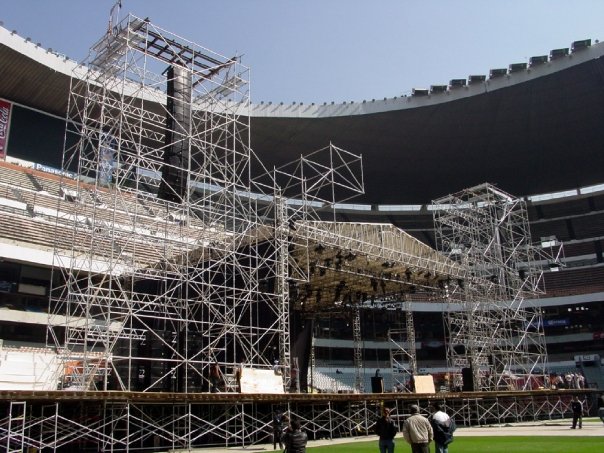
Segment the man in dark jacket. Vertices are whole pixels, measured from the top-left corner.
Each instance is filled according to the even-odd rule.
[[[398,430],[394,422],[390,417],[390,409],[384,408],[382,413],[382,417],[378,419],[375,425],[375,431],[379,438],[379,447],[380,453],[393,453],[395,444],[393,440]]]
[[[284,448],[283,447],[282,442],[282,437],[284,429],[284,415],[278,410],[273,419],[273,443],[275,450],[278,443],[280,449]]]
[[[435,412],[429,419],[433,429],[435,445],[435,453],[448,453],[448,444],[453,441],[453,433],[455,429],[455,425],[452,419],[445,413],[443,404],[439,403],[434,403]]]
[[[602,422],[604,422],[604,394],[601,394],[598,399],[598,415]]]
[[[577,423],[578,421],[579,429],[583,428],[582,427],[582,423],[583,407],[582,402],[581,402],[576,395],[572,397],[571,406],[572,414],[573,416],[571,429],[576,429]]]
[[[306,446],[308,438],[306,433],[301,430],[300,422],[295,418],[291,423],[291,431],[287,431],[284,436],[284,440],[286,451],[288,453],[306,453]]]

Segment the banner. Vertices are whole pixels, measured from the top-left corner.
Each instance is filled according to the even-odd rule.
[[[10,102],[0,99],[0,159],[5,159],[6,155],[6,151],[8,143],[8,138],[10,122],[11,109],[12,105]]]

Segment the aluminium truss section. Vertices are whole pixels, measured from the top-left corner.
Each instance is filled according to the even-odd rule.
[[[444,281],[465,276],[465,269],[399,229],[391,225],[358,223],[320,222],[296,222],[296,230],[290,234],[308,241],[309,247],[293,249],[291,256],[297,267],[309,270],[309,283],[301,286],[297,291],[296,306],[306,311],[320,309],[327,304],[336,305],[374,302],[399,298],[409,292],[432,294]]]
[[[403,268],[399,274],[394,279],[407,280],[406,272],[421,272],[426,282],[432,277],[465,278],[467,274],[464,267],[449,259],[393,225],[385,224],[330,222],[317,221],[297,224],[296,235],[303,236],[316,243],[368,257],[375,260],[379,260],[383,268],[399,266]]]
[[[76,186],[65,185],[56,223],[72,225],[71,248],[55,246],[54,268],[59,276],[52,288],[50,338],[62,353],[64,368],[72,370],[68,384],[80,389],[193,392],[207,390],[226,391],[231,387],[221,384],[230,380],[242,363],[253,367],[272,368],[270,351],[288,328],[280,285],[262,285],[266,277],[285,272],[277,254],[267,252],[267,228],[258,216],[257,200],[251,197],[247,68],[236,58],[226,58],[134,16],[127,16],[92,48],[85,76],[71,80],[63,167],[79,174]],[[218,365],[217,385],[210,379],[210,369]]]
[[[297,225],[319,220],[321,211],[335,210],[337,204],[364,193],[362,166],[362,157],[340,148],[331,143],[325,147],[303,156],[299,159],[280,167],[268,170],[260,163],[259,175],[254,178],[253,183],[257,193],[274,193],[271,197],[261,197],[260,216],[278,219],[280,223],[275,225],[276,229],[282,228],[287,234],[290,247],[305,250],[309,249],[309,238],[303,234],[296,233]],[[291,281],[307,282],[309,278],[308,266],[300,266],[298,261],[290,258],[289,263],[291,271],[288,277]],[[280,202],[284,206],[277,206]]]
[[[456,369],[465,368],[471,373],[473,388],[477,390],[516,389],[529,389],[543,386],[547,357],[540,309],[525,303],[525,298],[532,298],[541,293],[542,269],[534,263],[538,250],[532,245],[525,202],[489,184],[482,184],[434,201],[434,217],[437,246],[444,255],[467,269],[469,277],[448,282],[445,292],[450,303],[446,318],[448,343],[447,351],[449,367]]]
[[[297,225],[319,217],[316,210],[320,208],[331,207],[346,197],[354,196],[364,191],[362,175],[362,157],[330,144],[289,164],[268,171],[259,161],[260,173],[252,181],[259,203],[259,217],[273,220],[272,230],[267,233],[267,241],[273,245],[267,249],[267,254],[276,264],[273,273],[269,270],[265,276],[265,281],[272,282],[277,289],[278,306],[282,308],[279,316],[281,328],[277,369],[282,373],[284,382],[287,389],[299,391],[299,375],[296,363],[300,363],[300,357],[291,357],[290,349],[289,316],[291,292],[297,297],[299,283],[308,283],[310,277],[308,259],[300,260],[295,259],[292,252],[297,250],[308,256],[309,242],[307,237],[296,233]],[[272,194],[262,196],[261,193]]]

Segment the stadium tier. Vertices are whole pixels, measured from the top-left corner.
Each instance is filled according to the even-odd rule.
[[[570,393],[579,392],[590,410],[592,391],[604,388],[601,357],[604,353],[604,127],[604,44],[584,39],[563,52],[471,76],[398,97],[342,103],[294,104],[251,102],[244,67],[238,58],[224,58],[130,14],[92,46],[89,60],[78,64],[0,26],[0,321],[0,400],[9,414],[0,422],[10,447],[49,448],[81,445],[83,450],[123,451],[259,444],[270,440],[272,412],[283,409],[308,421],[310,436],[322,437],[329,426],[339,425],[329,436],[361,436],[383,403],[393,405],[402,418],[411,402],[444,400],[461,425],[562,417],[570,412]],[[54,435],[36,422],[61,425]]]

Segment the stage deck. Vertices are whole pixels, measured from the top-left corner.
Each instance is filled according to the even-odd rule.
[[[143,403],[147,402],[164,403],[230,403],[235,404],[258,403],[281,404],[294,403],[347,402],[413,401],[422,400],[448,400],[494,398],[513,398],[546,396],[550,397],[576,394],[581,395],[598,394],[604,391],[599,389],[558,389],[552,390],[482,392],[452,392],[428,394],[412,393],[365,393],[361,394],[347,393],[312,393],[258,394],[226,393],[193,393],[159,392],[111,391],[72,391],[68,390],[60,391],[6,390],[0,391],[0,401],[54,401],[97,401]]]

